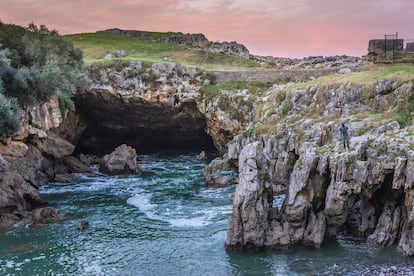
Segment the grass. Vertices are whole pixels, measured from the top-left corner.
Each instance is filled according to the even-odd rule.
[[[366,71],[349,73],[350,74],[334,74],[321,77],[315,80],[300,82],[289,83],[284,86],[283,91],[296,90],[305,90],[315,86],[322,88],[330,86],[337,87],[351,83],[357,86],[373,85],[379,79],[403,82],[414,80],[414,64],[404,64],[402,65],[387,65],[375,66]]]
[[[257,95],[261,95],[269,89],[274,83],[269,82],[247,81],[227,81],[216,84],[210,85],[203,87],[203,91],[208,99],[215,96],[219,92],[224,90],[231,91],[243,90],[247,89],[250,94]]]
[[[130,37],[111,33],[101,32],[95,33],[87,33],[68,35],[64,36],[73,42],[75,46],[83,51],[85,65],[90,66],[99,63],[111,62],[103,58],[107,54],[112,53],[116,50],[125,50],[128,55],[122,58],[117,58],[117,60],[124,60],[128,61],[135,60],[140,60],[151,63],[158,63],[177,62],[187,66],[201,66],[205,69],[210,70],[242,70],[267,69],[253,60],[221,53],[212,53],[200,50],[192,49],[190,47],[171,43],[157,42],[153,39],[162,36],[168,36],[170,33],[149,33],[145,38],[135,37]]]

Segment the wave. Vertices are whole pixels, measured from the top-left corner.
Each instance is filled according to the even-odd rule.
[[[144,192],[143,193],[139,193],[127,199],[127,203],[136,207],[150,219],[166,222],[173,227],[198,228],[203,227],[224,219],[228,220],[227,217],[222,218],[232,211],[228,206],[209,206],[211,207],[203,206],[191,207],[178,204],[174,205],[174,201],[168,203],[170,207],[164,208],[159,205],[151,203],[152,194]]]

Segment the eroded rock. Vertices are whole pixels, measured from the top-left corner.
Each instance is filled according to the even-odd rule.
[[[102,159],[99,170],[104,173],[112,175],[125,174],[140,174],[141,170],[137,162],[137,154],[135,149],[124,144],[116,148],[111,154],[105,155]]]
[[[207,186],[216,188],[220,188],[229,186],[237,182],[237,176],[236,169],[232,165],[228,159],[215,158],[204,170],[203,175]]]

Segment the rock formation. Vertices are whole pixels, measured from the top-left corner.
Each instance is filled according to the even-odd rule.
[[[230,160],[226,159],[216,158],[204,169],[203,175],[207,186],[215,188],[221,188],[229,186],[237,182],[237,174],[235,166],[232,165]]]
[[[127,174],[135,174],[137,175],[141,173],[141,170],[137,163],[137,154],[135,149],[124,144],[118,147],[110,154],[105,155],[102,159],[99,170],[104,173],[112,175]]]
[[[21,129],[15,136],[4,139],[0,145],[0,227],[6,227],[21,221],[25,223],[39,225],[60,220],[60,216],[55,208],[45,208],[35,209],[46,203],[42,198],[37,190],[40,185],[48,181],[55,181],[62,178],[64,174],[75,172],[90,172],[90,169],[75,158],[70,156],[75,148],[73,144],[54,133],[63,121],[57,98],[53,98],[49,101],[37,106],[32,106],[21,112]]]
[[[157,42],[172,43],[182,45],[192,46],[205,51],[211,52],[222,53],[226,54],[239,56],[245,58],[249,58],[250,56],[249,50],[242,44],[235,42],[212,42],[207,39],[203,34],[185,34],[180,32],[176,33],[172,32],[165,33],[163,34],[143,31],[129,30],[124,30],[116,28],[113,28],[102,31],[105,32],[132,37],[138,37],[144,40],[149,40],[153,42]],[[104,58],[112,58],[117,57],[115,52],[114,54],[109,54]]]
[[[397,245],[406,255],[414,255],[414,236],[412,232],[414,202],[412,194],[413,157],[411,129],[400,128],[396,122],[386,118],[379,122],[368,116],[360,122],[352,119],[359,112],[364,112],[375,109],[384,112],[392,107],[393,103],[405,101],[410,96],[413,86],[412,82],[396,83],[380,80],[363,88],[351,85],[335,87],[328,87],[324,90],[314,87],[305,92],[299,90],[287,91],[283,98],[274,98],[277,102],[276,109],[268,119],[277,121],[278,116],[285,116],[283,127],[278,128],[276,123],[274,134],[259,136],[236,136],[222,162],[228,159],[238,160],[239,183],[233,202],[233,213],[230,219],[226,244],[227,249],[247,250],[252,249],[287,249],[299,245],[320,247],[325,240],[335,237],[339,231],[345,230],[348,234],[366,238],[370,244],[381,246]],[[344,153],[341,147],[338,125],[330,123],[331,118],[340,118],[339,122],[348,121],[351,132],[351,153]],[[322,107],[319,111],[326,119],[323,123],[307,118],[293,117],[297,109],[303,114]],[[273,198],[281,194],[285,194],[285,199],[281,208],[273,205]],[[288,120],[290,113],[293,119],[290,123]],[[282,106],[289,104],[289,111]],[[274,87],[273,92],[281,93]]]

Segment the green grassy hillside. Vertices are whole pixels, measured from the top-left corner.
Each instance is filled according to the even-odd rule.
[[[110,62],[114,59],[103,59],[106,54],[112,53],[116,50],[125,50],[129,54],[123,58],[116,58],[119,60],[140,60],[153,63],[177,62],[187,66],[201,66],[206,69],[213,70],[233,70],[266,69],[253,60],[243,58],[235,56],[218,53],[212,53],[204,51],[191,49],[191,46],[184,46],[176,44],[159,42],[153,42],[147,38],[131,37],[103,32],[96,33],[88,33],[68,35],[64,37],[74,42],[76,48],[80,48],[84,53],[84,61],[87,66],[102,63]],[[161,33],[152,33],[154,36]],[[162,35],[168,36],[167,33]]]

